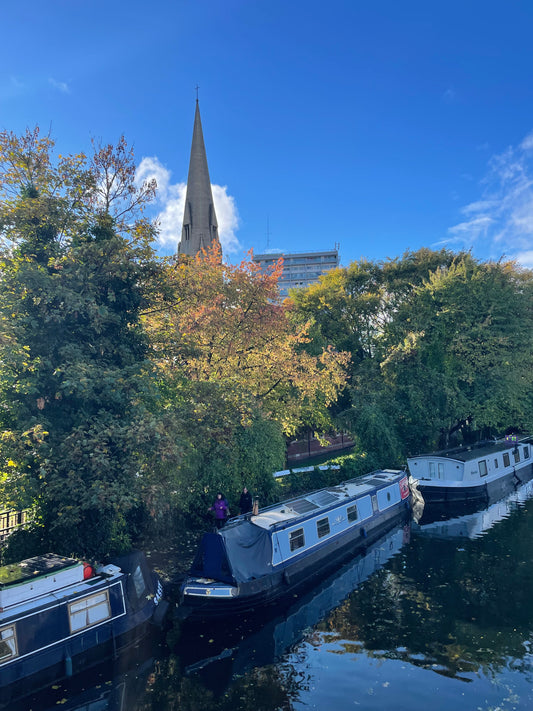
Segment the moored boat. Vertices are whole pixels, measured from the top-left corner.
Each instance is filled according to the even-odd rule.
[[[48,554],[34,557],[0,569],[0,705],[24,692],[71,675],[109,656],[115,656],[122,649],[139,640],[145,635],[152,620],[165,609],[166,601],[162,601],[163,590],[158,577],[150,570],[142,553],[135,552],[95,569],[79,560]]]
[[[324,574],[350,554],[355,554],[371,544],[409,513],[409,488],[406,473],[394,470],[382,470],[323,489],[260,510],[256,515],[250,514],[230,520],[226,526],[215,533],[208,533],[204,535],[189,575],[181,587],[181,615],[194,617],[223,616],[251,610],[292,593],[313,578]]]
[[[407,461],[410,474],[418,481],[418,486],[427,504],[456,504],[479,501],[484,502],[504,496],[515,488],[533,478],[532,438],[512,435],[498,440],[482,442],[478,444],[410,457]]]

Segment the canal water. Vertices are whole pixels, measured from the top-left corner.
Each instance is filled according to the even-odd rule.
[[[377,544],[305,594],[265,616],[214,626],[182,630],[167,637],[168,645],[152,643],[115,663],[27,700],[15,709],[100,711],[261,711],[313,709],[403,711],[502,711],[533,710],[533,486],[531,482],[507,498],[477,513],[468,513],[448,521],[426,522],[392,530]]]

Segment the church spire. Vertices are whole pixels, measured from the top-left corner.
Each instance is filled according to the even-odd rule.
[[[178,254],[194,255],[202,249],[208,248],[213,242],[218,242],[218,228],[212,193],[202,129],[198,100],[197,98],[187,186],[181,240],[178,246]]]

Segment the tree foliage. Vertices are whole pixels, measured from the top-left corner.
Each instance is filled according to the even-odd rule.
[[[277,287],[281,264],[266,274],[249,258],[237,265],[222,263],[219,246],[215,247],[192,258],[181,258],[168,266],[164,301],[145,317],[157,360],[167,378],[182,377],[200,383],[216,383],[245,421],[259,407],[264,414],[278,422],[286,434],[292,434],[303,422],[321,424],[327,419],[327,408],[336,398],[344,383],[348,355],[329,347],[323,347],[317,355],[309,353],[303,346],[310,342],[309,323],[301,324],[291,317],[291,303],[279,303]]]
[[[312,329],[315,343],[326,340],[352,353],[349,385],[337,420],[353,432],[365,448],[385,464],[400,463],[407,454],[449,443],[452,438],[463,440],[500,432],[509,426],[531,429],[533,312],[532,305],[532,273],[510,262],[486,263],[474,259],[470,254],[423,249],[386,262],[362,261],[329,273],[316,285],[292,295],[298,311],[306,318],[314,317]]]
[[[123,518],[136,501],[136,479],[145,464],[154,425],[149,409],[154,396],[147,340],[140,323],[140,313],[144,305],[144,285],[157,271],[150,245],[152,234],[143,222],[133,221],[127,232],[120,232],[107,204],[102,205],[95,197],[101,178],[82,155],[53,161],[53,141],[34,130],[20,138],[5,132],[0,135],[0,187],[2,191],[0,222],[4,243],[1,266],[0,303],[2,358],[0,373],[2,484],[2,502],[18,506],[34,504],[45,539],[42,544],[64,553],[101,554],[129,543]],[[119,155],[115,170],[125,172],[129,158]]]

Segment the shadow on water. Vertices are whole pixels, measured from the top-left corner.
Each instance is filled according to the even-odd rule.
[[[533,482],[485,509],[440,521],[396,529],[313,588],[268,616],[261,614],[223,624],[188,627],[169,633],[170,649],[159,647],[139,651],[126,669],[108,669],[50,691],[33,704],[13,707],[13,711],[61,708],[70,711],[222,711],[268,711],[301,708],[353,708],[356,699],[360,708],[424,709],[431,702],[435,710],[481,708],[526,709],[531,702],[533,627],[530,610],[533,597]],[[435,696],[435,683],[441,684],[442,698]],[[480,692],[485,700],[476,704]]]

